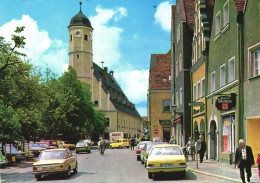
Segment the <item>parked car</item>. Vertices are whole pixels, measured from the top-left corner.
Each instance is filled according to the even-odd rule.
[[[2,153],[0,150],[0,167],[1,167],[6,164],[8,163],[8,161]]]
[[[129,148],[130,144],[129,146],[129,140],[127,139],[117,139],[116,141],[110,144],[110,148],[113,149],[113,148],[117,148],[121,149],[121,148],[125,147]]]
[[[140,159],[141,149],[142,151],[146,143],[150,143],[152,141],[142,141],[138,144],[137,145],[136,153],[137,157],[137,161],[140,161],[141,157]]]
[[[54,149],[58,147],[54,146],[50,146],[49,143],[49,142],[36,142],[36,144],[37,144],[41,147],[48,149]]]
[[[60,142],[61,141],[55,140],[42,140],[39,142],[44,142],[48,144],[50,147],[54,147],[59,148],[61,147]]]
[[[30,146],[30,150],[33,154],[35,156],[39,156],[40,152],[47,149],[47,148],[42,147],[38,144],[37,143],[33,144],[31,142]],[[27,145],[26,143],[25,148],[28,149],[28,144]]]
[[[154,145],[163,144],[168,144],[168,142],[152,142],[150,143],[146,143],[144,148],[143,149],[142,151],[141,149],[140,160],[141,158],[141,163],[145,165],[146,168],[147,164],[147,161],[148,155],[151,149]]]
[[[66,141],[60,141],[61,146],[64,148],[75,149],[76,145],[74,144],[69,143]]]
[[[76,150],[76,154],[80,153],[81,152],[85,152],[90,153],[91,151],[91,147],[89,143],[85,142],[78,142],[76,145],[75,152]]]
[[[186,173],[186,159],[179,145],[173,144],[163,144],[161,145],[156,145],[152,147],[149,153],[149,156],[147,160],[147,165],[146,169],[148,170],[148,178],[150,179],[154,178],[156,174],[163,172],[179,172],[179,174],[183,177],[185,177]]]
[[[6,145],[5,147],[4,145],[4,152],[6,152],[6,159],[7,157],[8,161],[12,161],[13,159],[12,160],[13,155],[15,157],[15,161],[19,162],[24,160],[25,158],[25,152],[19,151],[13,146],[15,145],[11,145],[11,149],[10,146],[10,144],[6,144]],[[6,147],[6,149],[5,148]]]
[[[41,179],[42,174],[43,175],[58,174],[64,174],[69,177],[71,174],[72,169],[74,173],[77,173],[78,169],[78,164],[76,156],[72,155],[71,151],[69,149],[65,148],[60,148],[58,149],[50,149],[42,151],[39,156],[38,161],[34,162],[33,165],[33,170],[32,172],[37,180]]]

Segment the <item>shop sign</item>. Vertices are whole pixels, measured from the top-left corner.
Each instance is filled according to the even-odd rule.
[[[174,127],[174,124],[179,122],[182,123],[182,117],[180,117],[176,119],[172,122],[172,126]]]
[[[160,124],[163,125],[171,125],[171,123],[172,125],[171,120],[159,120]]]
[[[236,94],[234,93],[230,93],[232,94],[224,95],[223,95],[217,98],[215,104],[216,108],[219,110],[226,111],[224,110],[229,110],[235,106],[236,104]]]
[[[158,129],[155,129],[154,132],[154,134],[158,134],[159,130],[158,132]]]

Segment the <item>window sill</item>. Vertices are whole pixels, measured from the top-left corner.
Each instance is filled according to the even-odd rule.
[[[227,23],[224,27],[221,32],[224,34],[230,27],[230,23]]]
[[[221,32],[220,32],[215,36],[214,41],[215,41],[219,40],[221,36]]]
[[[258,76],[253,76],[248,79],[251,80],[252,80],[260,78],[260,75],[256,75]]]

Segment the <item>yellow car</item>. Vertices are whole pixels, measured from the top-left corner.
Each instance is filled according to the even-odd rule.
[[[169,144],[166,142],[147,142],[144,147],[143,150],[142,150],[140,155],[141,163],[145,165],[146,168],[147,165],[147,161],[149,153],[151,149],[154,145],[163,144]]]
[[[33,165],[33,170],[32,172],[37,180],[41,179],[42,174],[43,175],[56,174],[64,174],[68,176],[70,176],[72,169],[74,173],[77,173],[78,169],[78,164],[76,156],[72,155],[71,151],[69,149],[65,148],[61,148],[59,149],[53,149],[45,150],[40,153],[38,161],[34,162]]]
[[[76,145],[75,144],[71,144],[66,141],[60,141],[61,146],[64,148],[75,149]]]
[[[129,146],[129,140],[127,139],[117,139],[116,141],[110,144],[110,148],[113,149],[113,148],[117,148],[121,149],[121,148],[125,147],[129,148],[130,144]]]
[[[173,144],[165,144],[163,145],[157,145],[153,146],[149,154],[147,161],[147,165],[146,169],[148,170],[148,178],[151,179],[158,173],[165,172],[179,172],[183,178],[186,174],[186,159],[179,145]]]

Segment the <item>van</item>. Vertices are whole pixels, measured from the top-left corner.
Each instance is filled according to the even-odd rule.
[[[110,148],[113,149],[114,148],[118,148],[119,149],[125,147],[129,148],[130,145],[128,144],[130,144],[128,139],[117,139],[116,141],[110,144]]]

